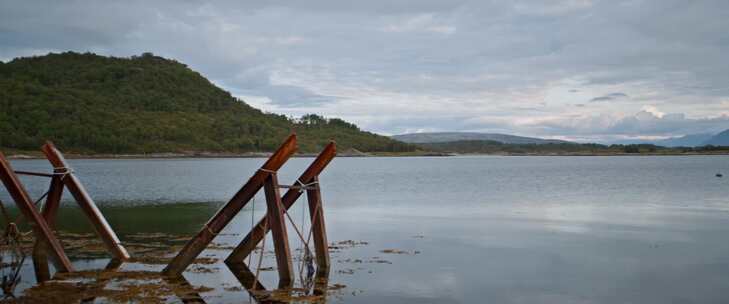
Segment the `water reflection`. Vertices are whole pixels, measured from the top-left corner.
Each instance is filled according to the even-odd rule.
[[[729,180],[714,177],[715,171],[729,171],[729,157],[550,157],[386,158],[338,158],[322,177],[329,242],[362,241],[368,244],[331,252],[332,266],[328,287],[346,285],[345,289],[328,288],[325,294],[327,303],[477,303],[486,300],[496,303],[649,303],[726,303],[729,298],[729,243],[725,242],[729,229]],[[159,246],[173,252],[187,240],[248,177],[240,175],[261,166],[259,160],[106,160],[72,161],[123,243],[152,243],[134,235],[141,233],[163,233]],[[206,271],[183,273],[192,286],[214,286],[213,290],[194,289],[209,303],[239,303],[248,300],[249,294],[237,273],[221,262],[239,242],[266,210],[259,203],[255,209],[245,208],[215,240],[218,248],[204,251],[205,257],[219,262],[195,266]],[[77,234],[91,231],[78,209],[61,207],[59,229]],[[70,255],[77,269],[102,269],[109,260],[97,256],[75,253]],[[282,171],[281,179],[293,179],[311,160],[294,159]],[[29,258],[20,274],[23,279],[15,289],[19,294],[35,282]],[[159,270],[164,266],[135,263],[122,264],[120,271]],[[268,289],[278,284],[275,271],[261,271],[259,282]],[[47,185],[35,185],[29,180],[33,196],[41,195]],[[421,253],[414,255],[382,253],[389,248]],[[15,167],[33,170],[34,161],[22,161]],[[267,255],[262,267],[274,267],[273,257]],[[303,211],[292,207],[292,218],[299,219]]]
[[[227,262],[228,269],[232,272],[241,285],[249,292],[250,296],[260,303],[287,303],[301,301],[320,303],[325,303],[329,281],[329,271],[317,271],[315,276],[309,277],[299,283],[301,287],[270,290],[265,287],[258,279],[258,275],[249,269],[245,263],[233,263]]]

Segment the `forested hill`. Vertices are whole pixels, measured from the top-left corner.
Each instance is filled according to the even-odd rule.
[[[88,53],[83,54],[69,52],[28,58],[18,58],[6,63],[0,62],[0,148],[18,150],[36,150],[46,140],[51,140],[66,151],[91,154],[182,152],[253,152],[274,150],[286,136],[293,131],[299,135],[299,152],[316,152],[331,139],[336,140],[340,151],[352,148],[365,152],[398,152],[415,150],[414,146],[361,130],[356,126],[340,119],[328,119],[315,115],[308,115],[300,119],[291,119],[281,115],[265,113],[250,106],[214,85],[201,75],[181,63],[147,53],[129,58],[106,57]]]

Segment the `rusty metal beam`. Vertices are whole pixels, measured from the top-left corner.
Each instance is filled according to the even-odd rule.
[[[116,258],[122,260],[130,259],[130,255],[122,245],[118,237],[106,220],[79,180],[71,170],[65,159],[61,153],[51,142],[47,142],[41,149],[54,168],[54,173],[59,174],[63,174],[61,178],[66,187],[73,196],[91,222],[98,235],[99,235],[108,251]]]
[[[283,288],[290,287],[293,283],[293,267],[288,240],[288,238],[279,189],[277,175],[275,174],[269,174],[264,184],[264,189],[267,206],[267,215],[271,228],[273,237],[274,249],[279,277],[279,288]]]
[[[192,262],[209,244],[214,238],[255,195],[263,185],[265,180],[271,172],[277,171],[296,151],[296,136],[292,134],[266,162],[233,197],[230,201],[223,206],[204,226],[198,234],[190,240],[163,271],[163,274],[170,276],[179,276]]]
[[[326,232],[320,188],[318,185],[318,175],[312,180],[317,183],[317,186],[312,189],[307,190],[307,194],[311,226],[316,256],[317,266],[317,272],[322,273],[328,273],[330,265],[327,236]]]
[[[51,259],[59,272],[64,272],[73,271],[73,267],[70,261],[66,255],[60,243],[47,223],[36,209],[25,189],[20,182],[14,172],[9,162],[0,151],[0,177],[7,190],[24,216],[34,224],[33,230],[37,239],[43,240],[49,244],[51,255]]]
[[[60,176],[56,175],[57,176],[52,176],[46,202],[41,213],[42,216],[51,229],[55,229],[55,223],[56,215],[59,209],[64,186]],[[47,259],[47,243],[41,239],[37,239],[34,245],[33,254],[32,258],[37,282],[43,282],[51,279]]]
[[[261,241],[270,228],[267,217],[263,217],[256,225],[245,237],[226,259],[225,262],[231,264],[243,263],[245,259],[256,247]],[[330,162],[336,155],[336,144],[332,141],[324,149],[301,175],[298,180],[303,183],[308,184],[323,171]],[[283,206],[287,211],[302,194],[298,189],[289,189],[282,198]]]

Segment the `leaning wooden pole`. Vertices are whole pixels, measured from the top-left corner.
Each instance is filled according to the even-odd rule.
[[[65,253],[60,242],[56,237],[47,223],[35,207],[29,196],[17,177],[5,156],[0,151],[0,177],[7,190],[24,216],[34,225],[33,230],[37,239],[41,239],[48,244],[51,254],[51,259],[59,272],[68,272],[73,271],[72,265]]]
[[[256,224],[256,225],[244,238],[240,243],[226,259],[225,262],[230,265],[242,263],[245,259],[256,247],[262,241],[270,226],[268,223],[268,218],[265,217]],[[325,148],[316,158],[298,179],[299,182],[306,184],[312,183],[315,179],[326,167],[336,155],[336,146],[334,142],[330,142]],[[292,188],[287,191],[282,198],[283,207],[288,210],[303,193],[298,189]],[[315,246],[322,248],[326,248],[327,244],[319,243],[317,246],[315,237]],[[325,242],[326,237],[319,239]],[[325,266],[320,264],[319,267]]]
[[[268,160],[228,202],[205,224],[200,232],[188,242],[166,267],[162,273],[168,276],[175,276],[180,275],[209,244],[214,238],[254,196],[260,189],[271,172],[277,171],[296,151],[296,135],[291,135]]]
[[[129,259],[130,255],[122,245],[118,237],[106,220],[83,186],[73,172],[61,153],[51,142],[47,142],[41,149],[54,168],[54,174],[61,175],[63,183],[75,199],[90,220],[94,228],[104,243],[105,247],[116,259],[125,260]]]

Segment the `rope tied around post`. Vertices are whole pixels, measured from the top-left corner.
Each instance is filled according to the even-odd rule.
[[[308,183],[304,183],[299,179],[297,179],[296,182],[300,185],[299,188],[299,193],[303,193],[306,190],[313,190],[317,189],[319,184],[318,180],[314,180],[314,181],[307,184]]]
[[[277,171],[273,170],[271,170],[263,168],[259,168],[258,171],[260,171],[265,172],[271,174],[275,174],[273,175],[277,174]]]
[[[53,170],[53,174],[51,175],[60,175],[62,180],[67,176],[75,172],[74,171],[72,168],[66,167],[54,167]]]

